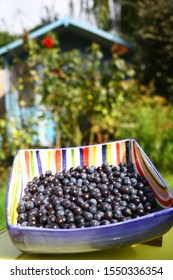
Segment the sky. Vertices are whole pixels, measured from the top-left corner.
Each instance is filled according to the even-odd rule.
[[[56,15],[57,13],[60,19],[66,16],[70,16],[68,5],[68,0],[0,0],[0,31],[7,31],[13,34],[21,34],[24,30],[28,30],[34,27],[40,23],[41,17],[45,15],[45,11],[44,6],[53,7]],[[80,0],[75,0],[75,9],[74,13],[73,18],[79,18],[80,14]]]

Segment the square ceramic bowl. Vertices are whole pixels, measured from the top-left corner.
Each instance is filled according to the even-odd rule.
[[[65,253],[84,252],[135,244],[145,242],[159,237],[169,231],[173,224],[173,195],[161,176],[145,153],[139,145],[134,139],[127,139],[119,141],[89,146],[55,149],[37,149],[19,150],[15,156],[9,180],[7,193],[6,208],[7,225],[10,237],[17,249],[23,252],[36,253]],[[104,162],[115,165],[121,162],[127,163],[132,162],[136,172],[145,177],[148,183],[151,187],[155,196],[160,211],[119,223],[95,227],[70,229],[57,229],[41,228],[26,226],[21,226],[17,224],[17,215],[16,208],[18,203],[22,198],[24,189],[26,185],[33,177],[38,176],[48,170],[55,172],[64,168],[68,169],[73,166],[88,166],[92,165],[99,166]]]

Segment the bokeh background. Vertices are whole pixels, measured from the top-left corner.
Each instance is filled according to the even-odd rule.
[[[1,0],[0,19],[0,49],[21,38],[23,42],[21,49],[26,55],[7,53],[5,57],[9,62],[9,69],[19,69],[17,79],[12,79],[13,81],[8,89],[5,81],[6,77],[4,56],[0,54],[0,194],[0,228],[5,227],[5,198],[9,175],[14,155],[18,149],[36,147],[62,147],[84,145],[112,141],[127,138],[135,138],[159,171],[169,186],[173,190],[172,164],[173,144],[173,75],[172,67],[173,63],[173,0],[150,0],[142,1],[136,0],[130,1],[126,0],[85,0],[43,1]],[[128,47],[115,43],[109,48],[109,59],[105,59],[101,46],[93,41],[84,53],[77,49],[71,49],[66,52],[62,51],[61,41],[56,32],[45,34],[45,38],[49,38],[49,45],[43,40],[31,40],[29,34],[65,17],[71,18],[103,31],[128,43]],[[15,111],[10,112],[6,109],[4,101],[8,92],[18,92],[17,99],[20,108],[27,108],[33,104],[33,98],[37,97],[37,103],[42,109],[41,114],[37,115],[35,110],[27,119],[22,115],[15,116]],[[38,122],[47,127],[47,134],[50,129],[49,124],[53,121],[54,129],[54,140],[45,145],[39,135]],[[42,63],[41,76],[38,67]],[[28,86],[31,91],[28,95]],[[11,76],[14,72],[9,72]],[[71,42],[69,38],[69,47]]]

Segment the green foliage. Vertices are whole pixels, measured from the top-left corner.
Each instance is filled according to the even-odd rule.
[[[110,12],[110,7],[109,2],[111,1],[105,0],[87,1],[83,1],[81,0],[81,12],[83,11],[88,14],[89,17],[91,17],[94,15],[97,25],[101,28],[105,30],[109,30],[112,29],[112,23],[113,23],[110,16],[111,10]]]
[[[43,79],[36,83],[35,88],[35,92],[39,93],[42,97],[42,102],[53,115],[57,125],[57,146],[73,145],[77,146],[90,143],[97,141],[97,133],[96,128],[101,119],[105,117],[109,112],[113,102],[115,109],[119,98],[124,90],[124,81],[127,76],[132,77],[134,72],[129,64],[115,53],[110,61],[103,61],[103,55],[98,45],[94,43],[88,49],[85,54],[81,54],[79,50],[74,50],[64,53],[61,52],[58,41],[53,34],[49,35],[54,39],[55,47],[47,48],[41,44],[39,49],[37,42],[29,40],[25,48],[28,52],[28,60],[25,62],[28,75],[23,75],[23,83],[25,78],[30,80],[38,78],[37,67],[40,63],[42,66],[42,73]]]
[[[136,38],[138,33],[139,27],[139,19],[138,10],[143,4],[144,1],[136,0],[130,1],[132,0],[117,0],[121,7],[121,14],[118,21],[116,21],[117,25],[116,27],[118,30],[118,31],[124,39],[129,40],[135,44],[136,44]]]
[[[138,141],[144,150],[155,165],[160,169],[160,168],[165,171],[172,170],[173,172],[173,168],[171,164],[171,160],[173,151],[173,144],[171,140],[173,136],[173,120],[172,116],[173,112],[173,108],[172,105],[168,104],[164,98],[157,96],[150,96],[150,94],[145,94],[134,100],[133,106],[131,102],[126,102],[126,105],[124,109],[124,116],[123,120],[118,128],[115,135],[121,138],[127,137],[134,138]]]
[[[0,151],[1,149],[0,156],[0,166],[7,166],[11,165],[13,158],[16,153],[17,150],[20,149],[32,147],[33,143],[33,136],[37,136],[37,132],[33,129],[36,122],[33,120],[29,120],[27,124],[20,119],[14,117],[7,120],[5,119],[0,119]],[[1,169],[0,172],[1,174]]]
[[[135,78],[135,69],[118,54],[116,47],[112,48],[112,59],[105,61],[99,46],[94,43],[88,48],[84,54],[75,49],[65,53],[61,52],[59,41],[54,34],[48,34],[53,40],[55,45],[50,48],[46,47],[41,43],[37,43],[30,40],[26,41],[25,49],[28,53],[28,58],[25,63],[25,65],[28,75],[23,75],[23,82],[25,77],[34,83],[35,82],[34,92],[41,95],[41,104],[44,104],[45,108],[52,113],[56,126],[57,135],[56,142],[56,146],[77,146],[103,142],[126,138],[135,138],[140,144],[157,167],[161,167],[166,170],[172,168],[170,163],[173,146],[171,139],[173,122],[172,119],[172,105],[166,102],[165,98],[154,95],[154,88],[153,84],[148,84],[147,87],[139,84]],[[38,65],[42,65],[42,72],[38,74]],[[41,73],[42,79],[38,79]]]
[[[2,47],[2,46],[7,44],[11,42],[17,38],[17,36],[11,34],[5,31],[0,31],[0,47]],[[2,68],[3,63],[3,59],[1,56],[0,58],[0,68]]]
[[[5,218],[6,212],[5,201],[6,197],[7,181],[7,180],[6,178],[5,183],[3,182],[2,186],[0,182],[0,214],[1,212],[0,219],[0,229],[2,229],[6,227],[6,216]]]
[[[0,31],[0,46],[6,45],[7,44],[11,42],[17,38],[17,36],[15,35],[13,35],[5,31],[3,32],[4,31]]]
[[[144,1],[138,0],[131,1],[127,0],[119,0],[122,6],[122,9],[120,23],[120,28],[121,34],[130,40],[135,42],[137,46],[134,58],[134,63],[136,63],[142,72],[137,78],[141,82],[147,84],[152,81],[155,87],[155,93],[164,96],[169,100],[173,100],[172,94],[173,90],[172,64],[173,62],[173,28],[172,30],[173,22],[173,18],[172,14],[173,10],[173,0],[148,0]]]
[[[88,0],[84,0],[86,1],[81,0],[80,3],[80,13],[86,15],[88,20],[90,20],[93,24],[93,21],[95,21],[98,27],[104,30],[108,31],[112,30],[113,31],[117,31],[120,18],[120,8],[119,1],[122,1],[120,0],[92,0],[94,1]],[[69,4],[73,7],[71,12],[73,12],[75,5],[74,1],[73,0],[69,0]]]
[[[148,0],[138,9],[139,21],[140,23],[138,33],[138,39],[137,41],[140,49],[140,53],[141,61],[144,66],[144,73],[142,81],[146,83],[150,80],[153,79],[157,94],[164,96],[168,99],[173,100],[173,78],[172,74],[173,54],[173,1],[169,0],[161,1],[163,0]]]
[[[81,0],[81,6],[86,13],[93,16],[99,27],[110,31],[113,29],[119,32],[123,38],[135,43],[137,47],[134,55],[133,62],[137,65],[140,70],[140,74],[136,77],[141,83],[145,83],[146,85],[152,81],[155,88],[155,93],[165,97],[172,102],[173,98],[173,78],[172,74],[173,54],[173,0],[147,0],[143,1],[139,0],[123,0],[97,1],[99,0],[85,1]],[[116,10],[117,3],[121,6],[121,11],[120,16]],[[112,14],[113,9],[116,15],[112,16]]]

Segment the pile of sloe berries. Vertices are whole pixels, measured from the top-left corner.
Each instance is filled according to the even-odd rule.
[[[25,226],[31,226],[44,228],[65,229],[69,229],[89,227],[107,225],[125,221],[143,216],[153,212],[158,211],[156,204],[155,198],[145,179],[134,171],[133,164],[126,164],[122,162],[118,165],[110,165],[105,162],[98,167],[92,166],[83,166],[71,167],[69,170],[65,169],[54,174],[49,170],[37,177],[34,177],[32,181],[28,182],[24,190],[24,195],[22,199],[18,204],[17,209],[18,216],[17,219],[18,225]]]

